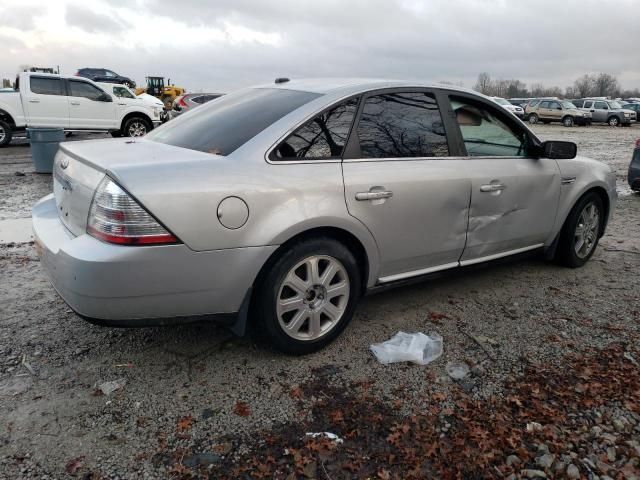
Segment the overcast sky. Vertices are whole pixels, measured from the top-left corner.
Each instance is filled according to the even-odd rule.
[[[272,81],[276,77],[351,76],[460,82],[471,88],[479,72],[485,71],[495,78],[519,78],[529,85],[538,82],[563,88],[573,83],[574,79],[586,72],[607,72],[617,76],[623,88],[640,87],[640,29],[638,25],[639,0],[220,0],[0,0],[0,77],[14,78],[21,65],[60,66],[61,73],[72,74],[80,67],[106,67],[143,84],[145,75],[162,75],[192,91],[229,91],[242,86]]]

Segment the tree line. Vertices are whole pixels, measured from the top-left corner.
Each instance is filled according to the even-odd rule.
[[[529,86],[517,79],[492,79],[488,72],[483,72],[478,75],[477,81],[473,89],[486,95],[508,98],[551,97],[568,98],[602,97],[621,98],[640,97],[640,89],[622,89],[617,78],[613,75],[606,73],[587,73],[576,79],[572,85],[563,89],[557,86],[548,87],[540,83],[534,83]]]

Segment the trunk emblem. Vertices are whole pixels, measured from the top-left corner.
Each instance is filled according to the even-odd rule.
[[[69,163],[69,158],[67,157],[63,157],[60,162],[60,165],[62,169],[66,169],[68,167]]]

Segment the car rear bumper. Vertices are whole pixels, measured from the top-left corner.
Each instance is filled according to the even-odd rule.
[[[248,294],[260,268],[277,247],[273,246],[241,248],[200,252],[193,251],[183,244],[162,246],[134,247],[106,244],[86,234],[75,236],[67,230],[58,218],[53,195],[48,195],[35,205],[32,213],[35,242],[43,266],[57,292],[74,311],[84,318],[97,323],[126,326],[139,325],[156,325],[197,320],[202,315],[231,323],[247,302]]]

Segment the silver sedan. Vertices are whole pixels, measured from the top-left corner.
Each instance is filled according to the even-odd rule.
[[[581,267],[592,255],[616,203],[615,178],[607,165],[577,156],[575,143],[541,141],[521,121],[488,98],[463,89],[397,81],[321,80],[291,81],[279,78],[276,83],[235,92],[183,115],[140,139],[115,139],[62,143],[54,165],[54,193],[42,199],[33,209],[33,226],[43,265],[60,296],[83,318],[111,326],[153,325],[204,318],[224,322],[241,335],[249,322],[255,323],[277,349],[301,355],[322,348],[338,336],[348,324],[363,294],[378,287],[529,251],[539,251],[569,267]]]

